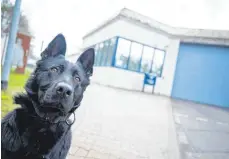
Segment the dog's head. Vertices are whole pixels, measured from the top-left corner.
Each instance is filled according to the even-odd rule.
[[[38,61],[35,71],[32,73],[30,78],[27,82],[25,88],[28,94],[31,98],[34,104],[33,105],[36,113],[41,117],[50,118],[48,119],[57,121],[67,116],[68,114],[76,109],[80,103],[83,97],[83,94],[86,88],[90,83],[89,77],[93,74],[94,55],[94,49],[89,49],[83,52],[75,63],[71,63],[65,59],[66,45],[65,37],[61,34],[59,34],[50,42],[48,46],[41,54],[41,60]]]

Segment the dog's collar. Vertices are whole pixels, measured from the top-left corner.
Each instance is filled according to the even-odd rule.
[[[68,113],[64,119],[65,120],[60,120],[56,122],[51,121],[48,117],[46,113],[44,116],[45,117],[42,117],[37,114],[35,109],[37,108],[34,108],[34,112],[35,110],[34,114],[32,114],[28,115],[34,118],[37,118],[43,122],[49,124],[57,124],[61,122],[65,122],[67,125],[71,125],[74,124],[75,120],[75,110],[80,106],[80,102],[79,104],[75,104],[73,107]],[[69,118],[73,113],[74,118],[72,122],[70,122]],[[31,101],[33,105],[33,106],[38,105],[33,101]]]
[[[70,125],[74,124],[75,120],[75,110],[81,105],[79,104],[77,105],[75,105],[68,113],[68,114],[64,120],[61,120],[57,122],[56,123],[49,120],[49,118],[47,118],[47,115],[43,116],[45,117],[41,119],[45,119],[43,120],[52,124],[58,124],[60,122],[65,122],[67,125],[72,126]],[[73,118],[74,116],[73,121],[69,120],[69,118],[73,113]]]

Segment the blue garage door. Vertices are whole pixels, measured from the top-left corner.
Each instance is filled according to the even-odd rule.
[[[172,93],[172,97],[182,99],[189,100],[201,103],[225,107],[229,107],[229,47],[224,47],[208,45],[188,44],[184,43],[184,44],[181,43],[178,56],[175,75]]]

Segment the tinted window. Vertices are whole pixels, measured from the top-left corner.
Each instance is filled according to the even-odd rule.
[[[130,50],[130,48],[131,42],[127,40],[120,38],[119,37],[117,49],[116,56],[115,61],[116,59],[115,64],[116,66],[124,68],[127,68],[127,64],[129,56]]]
[[[109,46],[109,41],[104,41],[103,44],[103,46],[101,50],[102,55],[100,56],[102,56],[101,59],[101,66],[107,65],[106,64],[107,57]]]
[[[139,71],[140,67],[140,62],[142,53],[143,45],[140,44],[135,42],[132,42],[131,47],[130,56],[128,65],[128,69],[135,71]]]
[[[97,62],[98,66],[101,66],[102,54],[103,49],[104,45],[105,44],[101,43],[99,45],[97,56]]]
[[[154,60],[153,58],[152,72],[158,74],[156,75],[161,76],[163,65],[165,54],[165,52],[157,49],[155,51]]]
[[[148,47],[149,46],[144,46],[142,58],[141,64],[141,68],[140,71],[142,72],[149,73],[151,68],[153,57],[154,52],[154,48]]]
[[[106,66],[110,66],[111,65],[114,52],[116,42],[116,38],[113,38],[109,40],[109,46],[107,50],[107,53]]]
[[[94,46],[95,52],[95,60],[94,65],[97,66],[98,64],[98,51],[99,45],[98,44]]]

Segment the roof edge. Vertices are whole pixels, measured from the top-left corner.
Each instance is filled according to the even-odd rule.
[[[89,32],[84,36],[83,35],[83,40],[89,36],[93,34],[97,31],[102,29],[113,22],[120,17],[121,17],[128,20],[134,21],[139,24],[146,25],[150,28],[156,29],[164,32],[170,36],[174,36],[181,37],[179,36],[194,37],[206,38],[217,39],[229,39],[229,30],[220,30],[200,29],[194,29],[178,27],[174,27],[160,22],[139,13],[126,8],[122,8],[120,11],[113,16],[105,21],[94,29]]]

